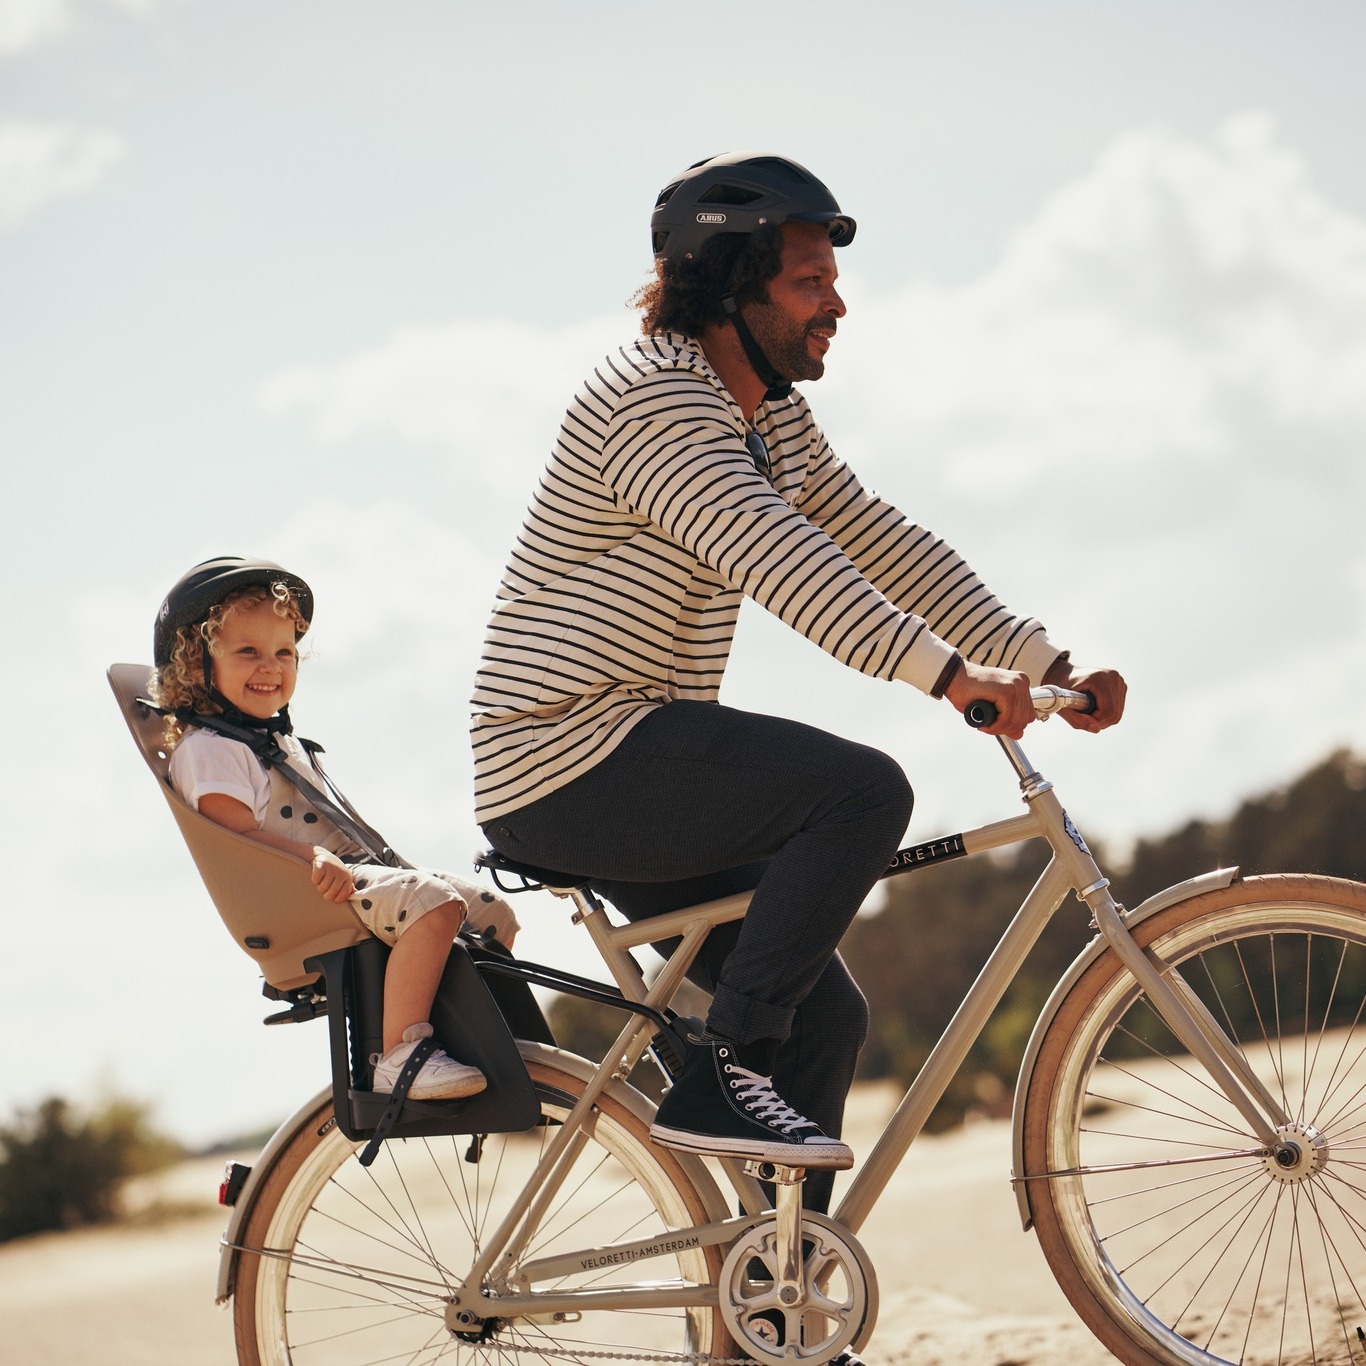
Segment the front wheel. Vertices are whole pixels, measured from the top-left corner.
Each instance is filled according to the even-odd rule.
[[[1106,1347],[1130,1366],[1349,1366],[1366,1358],[1366,885],[1327,878],[1284,875],[1249,879],[1172,906],[1135,928],[1134,940],[1174,964],[1285,1112],[1278,1152],[1267,1152],[1235,1109],[1177,1042],[1113,952],[1104,952],[1070,989],[1046,1031],[1025,1101],[1024,1162],[1040,1244],[1065,1294]]]
[[[253,1366],[349,1366],[380,1362],[433,1363],[582,1359],[613,1353],[727,1355],[731,1345],[716,1309],[613,1310],[505,1319],[491,1316],[453,1328],[445,1310],[470,1265],[526,1183],[543,1149],[583,1089],[582,1079],[542,1062],[528,1066],[542,1107],[540,1124],[526,1133],[388,1140],[369,1168],[355,1158],[361,1145],[344,1139],[324,1102],[273,1163],[243,1231],[233,1310],[240,1362]],[[523,1257],[529,1260],[638,1240],[709,1220],[706,1204],[675,1155],[652,1144],[642,1119],[606,1093],[585,1126],[589,1138],[541,1217]],[[711,1247],[685,1249],[618,1267],[597,1259],[590,1270],[564,1272],[555,1289],[610,1289],[642,1281],[714,1286],[722,1253]]]

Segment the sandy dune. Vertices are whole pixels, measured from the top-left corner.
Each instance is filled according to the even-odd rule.
[[[881,1296],[879,1323],[867,1355],[870,1363],[912,1363],[916,1366],[1057,1366],[1102,1366],[1114,1359],[1078,1324],[1052,1281],[1032,1235],[1021,1232],[1009,1183],[1009,1128],[992,1121],[918,1142],[860,1236],[877,1263]],[[166,1199],[201,1199],[203,1213],[148,1228],[127,1227],[40,1237],[0,1247],[0,1364],[14,1366],[235,1366],[231,1315],[212,1304],[223,1212],[213,1203],[223,1162],[215,1160],[178,1167],[161,1188]],[[861,1089],[849,1129],[855,1148],[864,1150],[889,1110],[887,1091]]]

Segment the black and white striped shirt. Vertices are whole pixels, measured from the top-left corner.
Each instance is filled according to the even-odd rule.
[[[483,823],[554,791],[597,764],[652,708],[674,699],[717,700],[742,596],[747,595],[840,661],[869,675],[933,691],[956,648],[976,662],[1021,670],[1037,681],[1059,652],[1038,622],[1009,614],[950,547],[863,488],[830,448],[800,394],[760,406],[755,425],[768,450],[771,474],[765,476],[746,446],[747,423],[696,342],[677,333],[642,337],[606,358],[571,404],[504,575],[489,625],[472,703],[477,821]]]

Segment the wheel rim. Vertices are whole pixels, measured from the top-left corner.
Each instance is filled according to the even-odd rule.
[[[1094,1296],[1119,1308],[1133,1334],[1166,1363],[1344,1363],[1366,1361],[1366,976],[1366,941],[1361,914],[1330,906],[1261,903],[1209,914],[1165,933],[1154,945],[1181,973],[1241,1048],[1288,1115],[1278,1155],[1267,1154],[1226,1099],[1204,1081],[1124,973],[1098,994],[1077,1027],[1058,1079],[1059,1108],[1050,1125],[1049,1170],[1086,1172],[1049,1181],[1060,1228]]]
[[[348,1366],[391,1361],[422,1363],[523,1357],[580,1358],[603,1352],[707,1353],[713,1344],[712,1311],[667,1310],[586,1314],[573,1323],[482,1320],[452,1333],[445,1310],[476,1250],[488,1238],[574,1099],[568,1092],[541,1084],[543,1125],[527,1133],[488,1136],[475,1163],[468,1136],[386,1142],[371,1168],[362,1168],[354,1155],[359,1149],[333,1128],[305,1158],[272,1212],[262,1238],[265,1254],[243,1253],[255,1266],[254,1331],[259,1359],[268,1366]],[[662,1161],[632,1116],[605,1101],[591,1124],[593,1133],[525,1254],[524,1261],[573,1248],[597,1248],[694,1223],[706,1217],[696,1192]],[[707,1253],[695,1249],[621,1268],[601,1269],[559,1279],[556,1288],[613,1287],[628,1281],[707,1282],[710,1273]]]

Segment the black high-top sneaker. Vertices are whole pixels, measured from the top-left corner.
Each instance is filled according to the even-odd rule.
[[[690,1042],[681,1074],[661,1102],[649,1135],[663,1146],[708,1155],[767,1161],[796,1167],[844,1169],[853,1166],[853,1151],[845,1144],[824,1134],[815,1123],[798,1113],[773,1090],[771,1078],[756,1069],[766,1065],[771,1069],[771,1050],[705,1035]],[[744,1066],[747,1057],[754,1066]]]

